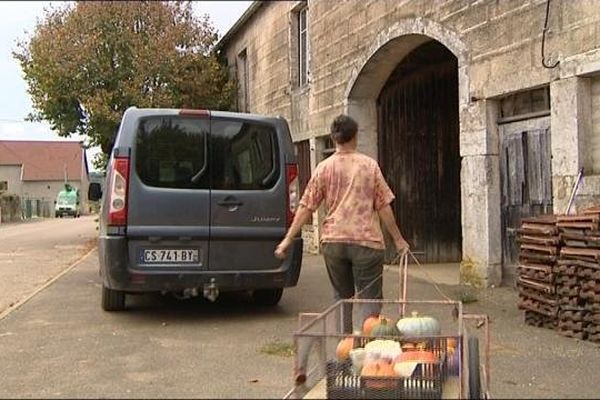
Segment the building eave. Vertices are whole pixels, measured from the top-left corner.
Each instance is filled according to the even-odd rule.
[[[242,15],[235,23],[226,33],[216,44],[213,50],[214,54],[215,53],[219,52],[230,40],[246,23],[258,10],[267,1],[255,0]]]

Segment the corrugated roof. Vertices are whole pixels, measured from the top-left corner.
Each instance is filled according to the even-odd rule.
[[[66,171],[68,180],[82,180],[82,166],[87,175],[87,162],[84,148],[81,142],[67,141],[14,141],[0,140],[0,165],[23,165],[22,180],[27,181],[47,181],[64,180]]]

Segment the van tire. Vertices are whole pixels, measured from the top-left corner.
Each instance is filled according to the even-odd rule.
[[[283,288],[277,288],[273,289],[265,289],[253,290],[252,297],[255,304],[265,306],[273,306],[277,305],[280,301],[282,297],[283,292]]]
[[[102,309],[105,311],[121,311],[125,309],[125,293],[121,291],[110,289],[103,286],[102,289]]]

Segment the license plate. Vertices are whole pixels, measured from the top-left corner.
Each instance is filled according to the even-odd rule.
[[[199,249],[144,249],[141,253],[141,262],[147,264],[191,264],[202,265],[199,261]]]

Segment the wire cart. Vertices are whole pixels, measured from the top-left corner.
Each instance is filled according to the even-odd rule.
[[[447,300],[412,301],[406,300],[407,290],[408,256],[404,255],[399,262],[400,288],[400,300],[372,300],[352,298],[338,301],[320,313],[300,313],[298,320],[298,329],[294,335],[295,356],[294,365],[294,387],[283,397],[291,399],[309,398],[382,399],[466,399],[489,399],[490,359],[490,342],[489,319],[487,315],[465,313],[461,302],[452,300],[443,294],[434,282],[437,289]],[[339,342],[345,339],[352,340],[352,346],[363,348],[375,339],[355,329],[353,335],[344,331],[345,319],[351,313],[355,322],[364,307],[380,309],[379,314],[395,321],[410,315],[425,315],[436,319],[440,326],[440,334],[429,336],[378,336],[377,339],[397,342],[401,352],[418,349],[435,355],[435,362],[409,364],[413,368],[398,375],[364,376],[357,368],[353,360],[347,359],[341,360],[336,354]],[[484,357],[480,359],[479,344],[481,336],[483,340]]]

